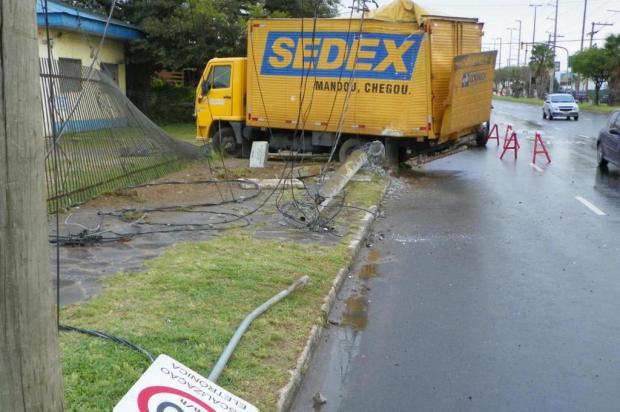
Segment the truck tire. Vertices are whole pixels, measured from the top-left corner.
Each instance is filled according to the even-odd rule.
[[[386,166],[394,168],[398,168],[400,165],[400,163],[406,161],[404,147],[401,151],[400,145],[395,141],[391,138],[385,138],[385,162]]]
[[[478,130],[476,134],[476,145],[479,147],[486,147],[488,141],[488,137],[489,133],[488,126],[484,125],[481,125]],[[490,121],[489,123],[486,124],[490,124]]]
[[[242,148],[236,141],[235,135],[233,129],[230,127],[224,127],[220,129],[216,129],[211,138],[212,143],[214,150],[220,153],[223,153],[232,157],[240,157]]]
[[[252,141],[244,137],[242,137],[241,152],[241,158],[245,159],[250,158],[251,154],[252,145]]]
[[[339,152],[339,162],[345,162],[349,155],[357,149],[363,146],[364,142],[357,138],[349,138],[342,143]]]

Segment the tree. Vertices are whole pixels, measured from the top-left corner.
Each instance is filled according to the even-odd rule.
[[[502,91],[508,87],[509,87],[511,96],[516,97],[523,97],[525,89],[525,85],[528,83],[530,70],[526,67],[514,66],[509,66],[495,70],[495,80],[496,88],[500,90],[500,84]]]
[[[608,50],[594,47],[577,53],[573,57],[573,71],[591,79],[595,84],[595,105],[599,105],[600,90],[603,84],[608,81],[614,69],[614,58]]]
[[[613,61],[613,68],[609,80],[609,92],[610,104],[620,102],[620,35],[611,35],[606,39],[605,48],[610,55]]]
[[[41,107],[39,81],[38,56],[34,1],[4,0],[0,2],[0,108],[0,206],[0,407],[1,411],[30,412],[55,412],[63,410],[62,380],[59,363],[57,329],[53,303],[49,264],[45,194],[43,125],[40,116],[33,115],[33,110]]]
[[[538,97],[542,98],[548,89],[550,71],[554,69],[553,50],[548,44],[537,44],[533,46],[529,64],[531,72],[535,79],[535,87]]]

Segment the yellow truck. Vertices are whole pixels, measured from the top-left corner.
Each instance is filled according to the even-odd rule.
[[[409,0],[397,0],[374,11],[354,19],[255,19],[249,21],[247,31],[247,58],[214,58],[208,62],[196,92],[195,109],[198,139],[211,140],[214,146],[232,155],[248,156],[252,141],[268,139],[270,149],[317,153],[337,150],[341,159],[366,142],[379,139],[384,142],[389,162],[405,161],[411,155],[443,149],[466,136],[475,136],[478,145],[486,145],[491,103],[496,52],[480,52],[484,26],[477,19],[450,17],[429,14]]]

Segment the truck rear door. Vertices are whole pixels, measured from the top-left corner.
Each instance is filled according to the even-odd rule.
[[[447,140],[483,123],[489,121],[491,113],[493,81],[494,77],[494,70],[497,52],[492,50],[491,52],[472,53],[456,56],[453,61],[448,96],[445,103],[446,107],[441,127],[441,141]]]

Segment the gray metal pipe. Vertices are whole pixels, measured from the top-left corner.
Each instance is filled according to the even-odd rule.
[[[241,338],[252,322],[272,306],[287,296],[296,289],[305,285],[309,282],[310,278],[307,276],[303,276],[288,287],[277,294],[251,312],[242,322],[237,329],[212,370],[207,378],[215,383],[216,382],[234,351]]]

